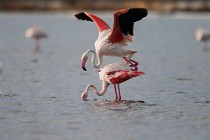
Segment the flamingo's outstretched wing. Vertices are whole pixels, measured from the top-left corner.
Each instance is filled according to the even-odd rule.
[[[110,42],[114,43],[124,41],[125,38],[127,42],[128,41],[132,41],[133,32],[134,22],[136,22],[147,16],[147,9],[143,8],[132,8],[128,9],[124,9],[120,10],[115,13],[114,14],[114,18],[113,29],[109,39],[110,39]]]
[[[82,12],[77,14],[74,16],[78,19],[90,21],[95,23],[98,28],[99,32],[103,32],[102,31],[110,29],[109,25],[104,21],[100,18],[92,14],[86,12]]]

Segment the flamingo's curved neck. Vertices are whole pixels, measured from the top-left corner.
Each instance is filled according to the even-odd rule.
[[[105,94],[108,88],[108,87],[110,84],[104,81],[102,81],[102,87],[101,91],[98,91],[98,90],[95,85],[91,84],[86,87],[86,92],[88,93],[89,88],[93,88],[95,92],[98,96],[101,96]]]
[[[97,53],[93,50],[88,50],[87,52],[87,56],[89,53],[93,53],[91,61],[91,65],[92,64],[94,68],[99,68],[101,66],[102,62],[102,55],[95,54]],[[97,59],[97,65],[96,62],[96,57]]]

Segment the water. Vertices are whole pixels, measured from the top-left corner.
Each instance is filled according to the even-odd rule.
[[[135,140],[143,139],[158,140],[182,140],[186,139],[195,140],[210,140],[210,120],[210,52],[203,52],[202,45],[195,41],[194,32],[197,27],[202,26],[210,29],[210,19],[209,15],[197,15],[179,14],[162,16],[160,15],[150,15],[142,21],[135,24],[134,41],[128,47],[139,51],[134,57],[140,63],[140,70],[147,74],[130,80],[122,84],[121,87],[123,102],[114,102],[114,91],[111,85],[104,96],[98,97],[92,90],[89,94],[88,101],[83,102],[80,98],[81,93],[89,83],[94,83],[100,90],[101,84],[98,78],[98,73],[87,63],[88,72],[83,72],[79,65],[80,61],[80,57],[85,50],[92,48],[98,32],[94,24],[88,22],[78,21],[71,16],[75,13],[46,13],[26,14],[0,13],[0,60],[3,66],[3,72],[0,76],[0,89],[2,92],[0,99],[0,140],[70,140],[74,139],[78,140],[109,139],[120,140],[124,139]],[[33,53],[34,41],[24,37],[25,30],[33,24],[37,25],[49,34],[50,38],[41,41],[42,49],[42,53]],[[108,16],[112,13],[96,13],[103,17],[110,24],[112,24],[112,17]],[[104,64],[114,60],[106,57]]]

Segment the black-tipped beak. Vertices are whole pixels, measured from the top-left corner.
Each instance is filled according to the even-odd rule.
[[[86,71],[88,70],[84,67],[81,68],[85,71]]]
[[[83,60],[81,64],[81,68],[85,71],[87,71],[86,67],[85,66],[86,60]]]

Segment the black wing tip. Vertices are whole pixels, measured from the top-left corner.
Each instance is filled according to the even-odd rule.
[[[119,22],[121,22],[120,25],[121,32],[125,35],[128,35],[129,34],[133,36],[134,34],[133,35],[133,30],[134,22],[136,22],[147,16],[148,12],[146,8],[128,8],[126,13],[123,14],[119,16]]]
[[[74,15],[74,16],[79,19],[84,12],[81,12]]]
[[[85,12],[80,12],[80,13],[73,15],[78,19],[90,21],[94,21],[88,16],[87,16]]]
[[[147,11],[147,9],[145,8],[140,8],[134,7],[136,8],[127,8],[130,10],[136,10]]]
[[[133,12],[137,12],[141,14],[142,18],[147,16],[148,14],[148,10],[145,8],[130,8],[129,11]]]

